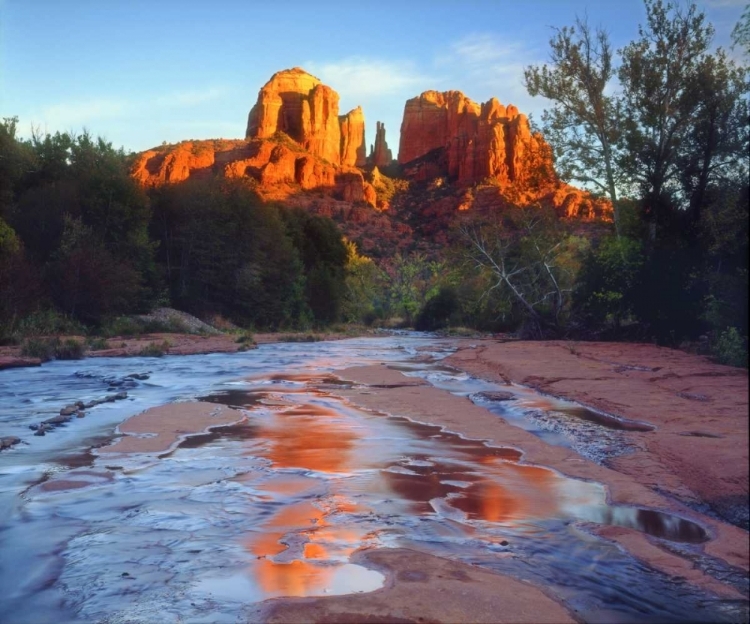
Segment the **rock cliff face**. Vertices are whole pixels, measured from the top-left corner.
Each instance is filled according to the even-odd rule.
[[[358,106],[347,114],[339,117],[341,141],[340,154],[341,152],[341,165],[346,166],[364,167],[366,163],[365,118],[361,107]]]
[[[511,105],[506,107],[494,98],[480,105],[458,91],[439,92],[428,91],[406,102],[401,130],[398,161],[413,178],[424,180],[442,176],[461,183],[473,183],[492,177],[502,186],[523,186],[533,182],[538,187],[551,187],[556,181],[550,149],[541,136],[532,134],[526,117]]]
[[[376,136],[374,144],[372,147],[369,161],[373,166],[381,168],[388,166],[393,160],[392,152],[388,147],[386,140],[386,133],[384,124],[378,121],[376,124]]]
[[[248,177],[257,181],[259,191],[276,199],[285,199],[299,190],[323,189],[343,201],[375,203],[375,192],[357,168],[366,164],[364,116],[360,106],[343,116],[338,115],[339,95],[333,90],[299,67],[275,73],[259,92],[258,99],[249,114],[245,141],[191,141],[168,147],[154,149],[140,154],[132,169],[132,175],[146,187],[179,182],[204,175],[218,175],[230,178]]]
[[[269,138],[282,131],[308,152],[335,165],[354,166],[364,166],[365,160],[364,115],[360,106],[345,115],[339,116],[339,97],[337,92],[321,83],[319,79],[299,68],[295,68],[275,73],[259,92],[258,99],[249,114],[246,135],[247,140]]]
[[[374,246],[379,232],[390,230],[396,240],[398,227],[384,227],[386,222],[415,218],[419,223],[419,231],[439,242],[438,233],[448,231],[454,217],[464,210],[491,211],[514,205],[536,204],[554,207],[561,216],[587,220],[606,219],[611,210],[607,202],[592,198],[590,194],[560,182],[555,174],[550,149],[540,135],[532,134],[527,118],[513,106],[504,106],[495,98],[479,105],[457,91],[428,91],[406,102],[401,130],[398,164],[394,169],[383,123],[377,122],[371,155],[366,159],[365,120],[361,106],[339,116],[339,94],[299,67],[275,73],[261,89],[248,117],[245,140],[188,141],[172,146],[162,146],[139,154],[132,168],[132,176],[145,186],[157,186],[202,177],[249,178],[262,197],[337,215],[355,215],[364,235]],[[380,174],[384,170],[392,173],[399,168],[401,181]],[[382,212],[376,219],[374,213],[367,204]],[[431,184],[409,186],[411,182],[427,182]],[[364,180],[363,169],[367,170],[370,182]]]
[[[309,152],[334,164],[341,164],[341,139],[338,110],[339,106],[339,96],[333,89],[321,83],[318,79],[298,67],[276,73],[260,91],[256,103],[249,113],[246,139],[261,139],[273,137],[277,132],[283,132]]]

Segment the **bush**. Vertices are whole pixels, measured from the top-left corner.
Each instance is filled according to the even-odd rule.
[[[121,336],[139,336],[144,334],[161,333],[191,333],[185,324],[178,319],[171,319],[167,321],[152,319],[143,319],[135,317],[122,316],[109,319],[101,326],[100,331],[102,335],[106,337]]]
[[[17,333],[23,336],[34,336],[59,334],[66,335],[78,335],[85,334],[85,328],[78,322],[72,318],[57,311],[49,309],[35,312],[26,317],[19,322],[17,328]]]
[[[81,359],[84,354],[84,345],[83,343],[73,339],[68,339],[56,345],[54,354],[56,359],[67,360]]]
[[[416,320],[415,327],[418,331],[431,331],[449,326],[452,317],[454,317],[460,308],[460,304],[456,290],[452,287],[442,287],[436,295],[425,303]]]
[[[748,368],[748,350],[747,339],[742,337],[738,330],[734,327],[729,327],[719,335],[717,342],[713,350],[714,356],[720,363],[732,366]]]
[[[155,343],[151,343],[141,349],[137,355],[143,357],[161,357],[166,354],[171,346],[170,342],[166,340],[159,344]]]
[[[69,360],[82,358],[84,354],[84,344],[74,339],[67,339],[63,342],[58,338],[47,339],[33,338],[29,338],[22,344],[21,351],[21,356],[38,358],[44,361],[48,361],[52,359]]]
[[[86,346],[89,350],[94,351],[105,350],[109,348],[109,345],[106,339],[102,337],[89,337],[86,341]]]
[[[21,356],[28,357],[38,358],[44,361],[48,361],[52,359],[54,355],[54,347],[49,340],[34,338],[26,339],[21,347]]]
[[[315,342],[323,340],[323,338],[314,334],[283,334],[278,336],[278,342],[289,342],[293,343],[302,342]]]
[[[235,341],[236,343],[245,345],[249,344],[252,345],[256,344],[253,334],[250,332],[245,331],[238,336]]]

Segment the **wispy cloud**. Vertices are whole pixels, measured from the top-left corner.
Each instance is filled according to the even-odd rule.
[[[412,90],[429,81],[429,77],[419,72],[412,61],[394,61],[361,57],[350,57],[334,62],[307,62],[305,67],[324,82],[348,97],[353,99],[392,95],[407,90]]]
[[[96,100],[62,102],[46,107],[40,111],[39,116],[47,123],[58,128],[67,128],[71,126],[77,126],[93,120],[110,119],[125,115],[132,109],[133,103],[125,99],[94,99]]]
[[[522,40],[510,40],[487,33],[475,33],[463,37],[451,43],[446,52],[438,54],[434,60],[435,67],[445,76],[444,83],[450,82],[453,88],[464,90],[467,96],[478,99],[486,99],[491,96],[496,96],[503,102],[516,104],[521,111],[538,113],[544,105],[540,100],[531,98],[525,89],[523,75],[526,66],[544,63],[543,53],[530,47]]]
[[[231,91],[225,86],[210,86],[203,89],[167,92],[150,97],[146,96],[138,99],[115,97],[100,98],[88,100],[63,101],[43,108],[30,116],[36,123],[42,122],[47,128],[65,130],[76,128],[104,120],[128,120],[146,113],[155,106],[163,110],[178,109],[188,109],[226,96]]]

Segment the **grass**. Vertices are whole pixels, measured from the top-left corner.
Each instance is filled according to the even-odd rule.
[[[164,340],[161,344],[151,343],[145,346],[139,351],[137,355],[143,357],[161,357],[167,353],[172,345],[168,340]]]
[[[311,342],[315,342],[322,341],[324,337],[310,333],[305,334],[282,334],[278,336],[278,341],[281,342],[298,343]]]
[[[89,337],[86,341],[86,346],[88,350],[92,351],[96,351],[105,350],[110,348],[108,343],[106,339],[102,337]]]
[[[171,321],[167,322],[152,320],[147,321],[132,317],[123,316],[110,319],[100,327],[100,332],[103,337],[126,336],[133,336],[138,337],[144,334],[159,333],[190,333],[185,324],[175,319]]]
[[[54,359],[67,360],[81,359],[84,355],[85,348],[83,343],[74,339],[67,339],[63,341],[56,337],[54,338],[29,338],[24,341],[21,347],[21,355],[25,357],[32,357],[47,361]]]

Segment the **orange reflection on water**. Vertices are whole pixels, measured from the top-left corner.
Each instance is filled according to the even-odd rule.
[[[283,508],[246,539],[245,546],[255,559],[252,570],[260,588],[267,596],[304,596],[320,594],[331,587],[341,566],[330,565],[331,560],[345,563],[352,552],[361,546],[367,537],[363,531],[355,528],[338,526],[327,521],[326,516],[332,512],[349,512],[357,510],[357,505],[342,497],[333,497],[330,509],[322,510],[308,502],[296,503]],[[285,537],[295,536],[300,540],[306,540],[295,558],[290,557],[290,561],[273,561],[273,557],[286,551],[289,546],[280,542]],[[320,561],[326,561],[329,565],[320,565]]]
[[[328,473],[352,471],[355,467],[351,459],[351,452],[358,438],[352,427],[338,419],[335,410],[309,404],[305,404],[298,407],[275,414],[272,423],[262,426],[260,435],[269,440],[268,450],[260,452],[273,462],[277,468],[301,468]]]
[[[540,518],[560,515],[561,489],[564,482],[570,483],[555,472],[542,467],[505,462],[497,462],[491,473],[494,478],[484,479],[473,484],[462,492],[462,496],[451,500],[451,504],[465,512],[472,518],[495,522],[509,523],[524,518]],[[592,488],[585,482],[580,482],[580,496],[585,498]]]

